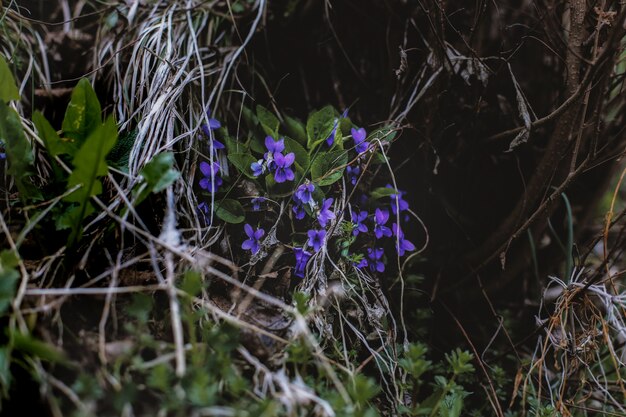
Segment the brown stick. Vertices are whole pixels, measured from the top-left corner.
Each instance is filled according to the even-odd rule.
[[[580,112],[581,92],[580,68],[582,60],[581,47],[585,33],[584,24],[584,18],[586,14],[586,0],[571,0],[570,7],[570,29],[566,59],[566,92],[569,97],[575,97],[574,102],[564,110],[558,120],[553,134],[544,155],[538,165],[524,193],[509,216],[505,219],[488,239],[478,248],[467,255],[466,259],[472,266],[481,265],[498,255],[498,251],[505,250],[511,240],[512,234],[518,234],[520,225],[537,204],[545,193],[553,177],[558,183],[562,183],[564,178],[554,178],[557,169],[569,151],[574,126],[579,126],[576,122]],[[568,172],[565,177],[570,177],[572,173]],[[584,80],[589,81],[587,75]]]

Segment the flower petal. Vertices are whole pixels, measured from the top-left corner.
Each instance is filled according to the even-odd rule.
[[[287,167],[291,166],[294,163],[295,159],[295,154],[292,152],[291,152],[284,156],[284,166]]]
[[[219,129],[221,126],[221,124],[217,119],[211,118],[209,120],[209,129],[213,130],[215,129]]]
[[[202,161],[201,163],[200,161],[199,167],[202,173],[206,176],[210,176],[212,171],[211,166],[210,164],[204,161]]]

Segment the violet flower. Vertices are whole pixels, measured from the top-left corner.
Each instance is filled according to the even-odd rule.
[[[292,210],[294,214],[296,219],[301,220],[305,218],[306,213],[301,203],[295,202],[297,203],[292,206]]]
[[[409,203],[402,198],[406,194],[404,191],[398,190],[397,194],[390,195],[391,201],[391,208],[394,215],[396,215],[399,207],[400,213],[409,209]],[[386,184],[386,188],[394,188],[390,184]]]
[[[224,144],[214,138],[211,132],[213,130],[221,128],[221,123],[217,119],[211,118],[211,111],[208,107],[206,112],[208,120],[208,124],[201,124],[201,128],[205,136],[211,140],[213,145],[213,149],[217,150],[225,148]]]
[[[205,216],[209,214],[210,206],[204,201],[197,205],[198,210],[205,215]]]
[[[289,167],[294,163],[295,159],[295,154],[292,152],[284,156],[280,153],[274,153],[274,159],[276,170],[274,174],[274,178],[277,183],[282,183],[286,181],[293,181],[295,177],[293,170]]]
[[[367,151],[369,145],[366,139],[367,134],[365,129],[363,128],[356,129],[352,127],[351,132],[352,136],[355,143],[355,149],[359,155]]]
[[[297,200],[304,204],[308,204],[312,199],[312,194],[315,189],[315,186],[307,180],[305,183],[300,185],[295,192],[295,196]]]
[[[330,147],[332,147],[333,144],[335,139],[336,134],[339,124],[339,119],[335,118],[333,128],[329,136],[326,140],[326,144]]]
[[[367,259],[363,258],[358,262],[359,263],[355,262],[353,264],[356,268],[361,269],[368,266],[369,265]]]
[[[335,139],[337,130],[339,126],[341,119],[346,118],[348,113],[348,109],[345,109],[341,116],[339,118],[335,118],[334,121],[334,125],[332,130],[329,136],[326,140],[326,144],[331,148],[333,144]]]
[[[354,167],[349,165],[346,169],[346,172],[350,181],[353,186],[356,185],[359,176],[361,171],[361,169],[359,165],[354,166]]]
[[[308,245],[313,248],[314,252],[318,252],[325,243],[326,234],[326,230],[310,230],[307,232],[308,238]]]
[[[312,255],[311,253],[301,248],[294,248],[294,253],[296,261],[294,271],[294,275],[301,278],[304,278],[305,269],[308,262]]]
[[[211,193],[216,192],[219,187],[223,184],[222,178],[219,177],[218,174],[220,167],[219,163],[216,161],[211,164],[203,161],[199,166],[200,170],[204,176],[199,182],[199,186],[203,189]]]
[[[383,263],[381,259],[384,253],[383,248],[367,248],[367,255],[369,259],[369,267],[372,272],[384,272],[385,268],[385,264]]]
[[[317,219],[319,223],[322,227],[325,227],[329,220],[335,219],[335,215],[330,209],[330,208],[334,200],[333,198],[329,198],[324,200],[321,207],[318,212]]]
[[[267,162],[267,167],[271,172],[276,168],[275,161],[275,154],[282,153],[285,148],[284,139],[279,139],[281,140],[276,141],[270,136],[266,136],[265,140],[265,144],[267,151],[264,155],[264,158]]]
[[[255,197],[257,198],[253,198],[251,202],[253,211],[260,211],[261,207],[261,204],[267,200],[263,197]]]
[[[250,167],[254,176],[257,177],[261,175],[265,172],[265,168],[264,161],[265,160],[261,159],[257,161],[252,163]]]
[[[251,251],[253,255],[257,253],[260,249],[260,244],[259,240],[262,238],[265,233],[265,231],[261,228],[254,230],[250,224],[244,224],[244,230],[249,239],[245,240],[242,244],[242,249]]]
[[[265,139],[265,144],[267,151],[273,154],[276,153],[281,153],[285,149],[284,140],[285,139],[274,140],[274,138],[273,137],[268,135]]]
[[[392,236],[392,232],[389,228],[385,226],[389,218],[389,212],[386,210],[382,210],[378,208],[375,211],[375,225],[374,230],[376,238],[379,239],[384,236],[388,237]]]
[[[207,137],[211,137],[209,131],[212,130],[218,129],[221,127],[221,123],[216,119],[215,118],[211,118],[211,109],[207,107],[206,113],[208,120],[208,125],[206,124],[202,124],[201,128],[205,133]]]
[[[406,250],[410,252],[415,250],[416,248],[413,243],[409,241],[404,238],[404,234],[400,227],[395,223],[392,224],[393,233],[397,238],[396,244],[396,248],[399,256],[404,256]]]
[[[351,211],[351,215],[352,223],[354,223],[353,235],[356,236],[361,232],[364,233],[368,231],[368,227],[363,223],[368,216],[368,213],[365,211],[361,211],[357,213],[356,211]]]

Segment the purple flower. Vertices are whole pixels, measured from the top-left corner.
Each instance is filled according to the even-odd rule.
[[[335,119],[333,128],[329,136],[326,140],[326,144],[330,147],[333,145],[336,134],[337,129],[339,124],[339,119]]]
[[[201,128],[205,136],[211,140],[212,140],[213,148],[217,150],[218,149],[223,149],[226,147],[222,143],[214,138],[211,132],[213,130],[221,128],[221,123],[217,119],[211,118],[211,111],[209,107],[206,112],[208,120],[208,124],[201,124]]]
[[[277,141],[276,141],[270,136],[266,136],[265,141],[265,145],[268,152],[272,154],[277,153],[281,153],[285,149],[284,140],[285,139],[281,139]]]
[[[398,193],[390,195],[391,201],[391,208],[394,215],[396,215],[399,207],[400,212],[408,210],[409,206],[408,202],[403,199],[404,194],[406,194],[404,191],[398,190]],[[390,184],[386,184],[386,188],[394,188]]]
[[[294,214],[296,219],[301,220],[305,217],[306,213],[303,206],[300,203],[296,202],[297,203],[293,205],[292,210]]]
[[[367,248],[367,255],[369,259],[369,267],[372,272],[378,271],[379,272],[384,272],[385,266],[381,259],[384,253],[383,248]]]
[[[294,253],[296,260],[294,271],[294,275],[301,278],[304,278],[305,269],[308,262],[312,255],[311,253],[301,248],[294,248]]]
[[[271,171],[275,170],[276,166],[275,161],[275,154],[282,153],[285,148],[284,139],[279,139],[281,140],[276,141],[270,136],[266,136],[265,140],[265,144],[267,151],[264,155],[264,158],[267,163],[267,168]]]
[[[368,262],[367,259],[363,258],[357,263],[358,262],[353,262],[353,264],[356,268],[361,269],[368,266]]]
[[[399,256],[404,256],[406,250],[410,252],[416,249],[413,243],[409,241],[404,238],[404,234],[400,227],[395,223],[392,224],[393,234],[397,236],[396,247]]]
[[[210,137],[209,131],[212,130],[219,129],[221,126],[221,124],[217,119],[211,118],[211,109],[207,107],[206,113],[208,120],[208,125],[204,124],[201,126],[207,137]]]
[[[2,160],[6,159],[6,153],[2,152],[0,152],[0,160]]]
[[[210,209],[208,204],[204,201],[197,205],[198,210],[205,215],[208,215]]]
[[[261,159],[257,161],[252,163],[250,167],[252,171],[254,176],[257,177],[263,174],[265,170],[265,168],[264,161]]]
[[[327,222],[335,218],[335,214],[330,210],[330,208],[334,200],[332,197],[323,201],[322,206],[319,210],[317,215],[317,219],[319,223],[322,227],[326,227]]]
[[[204,176],[199,182],[200,187],[212,193],[216,192],[219,187],[223,183],[222,179],[218,175],[220,167],[219,163],[215,161],[212,164],[202,161],[199,166],[201,171]]]
[[[252,205],[253,211],[259,211],[261,208],[261,204],[267,200],[263,197],[257,197],[252,199]]]
[[[274,161],[276,165],[276,170],[274,174],[274,178],[277,183],[282,183],[286,181],[290,181],[294,180],[295,176],[293,171],[290,167],[294,162],[295,158],[295,154],[292,152],[284,156],[280,153],[274,153]]]
[[[358,178],[360,174],[361,170],[360,166],[356,165],[357,166],[347,166],[346,171],[352,185],[356,185]]]
[[[255,231],[250,224],[244,224],[244,230],[249,239],[245,240],[242,244],[242,249],[247,250],[251,250],[252,254],[256,254],[260,248],[259,240],[264,236],[265,232],[261,227]]]
[[[336,135],[337,130],[341,119],[346,118],[348,114],[348,109],[345,109],[344,111],[339,118],[335,118],[334,121],[334,125],[332,130],[329,136],[326,140],[326,144],[330,147],[333,145]]]
[[[368,227],[363,223],[368,216],[368,213],[365,211],[361,211],[357,213],[356,211],[351,211],[351,219],[354,224],[353,235],[356,236],[361,232],[365,233],[368,231]]]
[[[382,210],[378,208],[375,211],[375,225],[374,230],[376,238],[379,239],[384,236],[388,237],[392,236],[392,232],[389,228],[385,226],[389,218],[389,212],[386,210]]]
[[[308,204],[312,199],[312,194],[315,189],[315,186],[307,180],[306,182],[298,187],[295,193],[295,199],[300,202],[304,204]]]
[[[355,148],[358,154],[361,154],[367,151],[368,147],[368,143],[366,140],[366,136],[367,134],[365,129],[363,128],[356,129],[352,128],[351,131],[352,136],[355,143]]]
[[[308,245],[313,248],[314,252],[318,252],[324,244],[326,236],[326,230],[310,230],[307,232],[308,238]]]
[[[216,139],[214,137],[211,141],[214,150],[225,149],[225,145]]]

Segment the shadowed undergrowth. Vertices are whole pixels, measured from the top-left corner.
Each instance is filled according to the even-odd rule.
[[[381,415],[432,416],[623,415],[624,298],[620,270],[624,235],[622,177],[610,184],[623,150],[624,9],[617,1],[590,6],[584,2],[465,5],[460,2],[227,1],[75,2],[5,2],[0,10],[0,127],[3,204],[1,216],[0,309],[6,328],[0,349],[0,383],[3,413],[35,412],[52,415],[370,416]],[[23,393],[41,400],[21,403]]]

